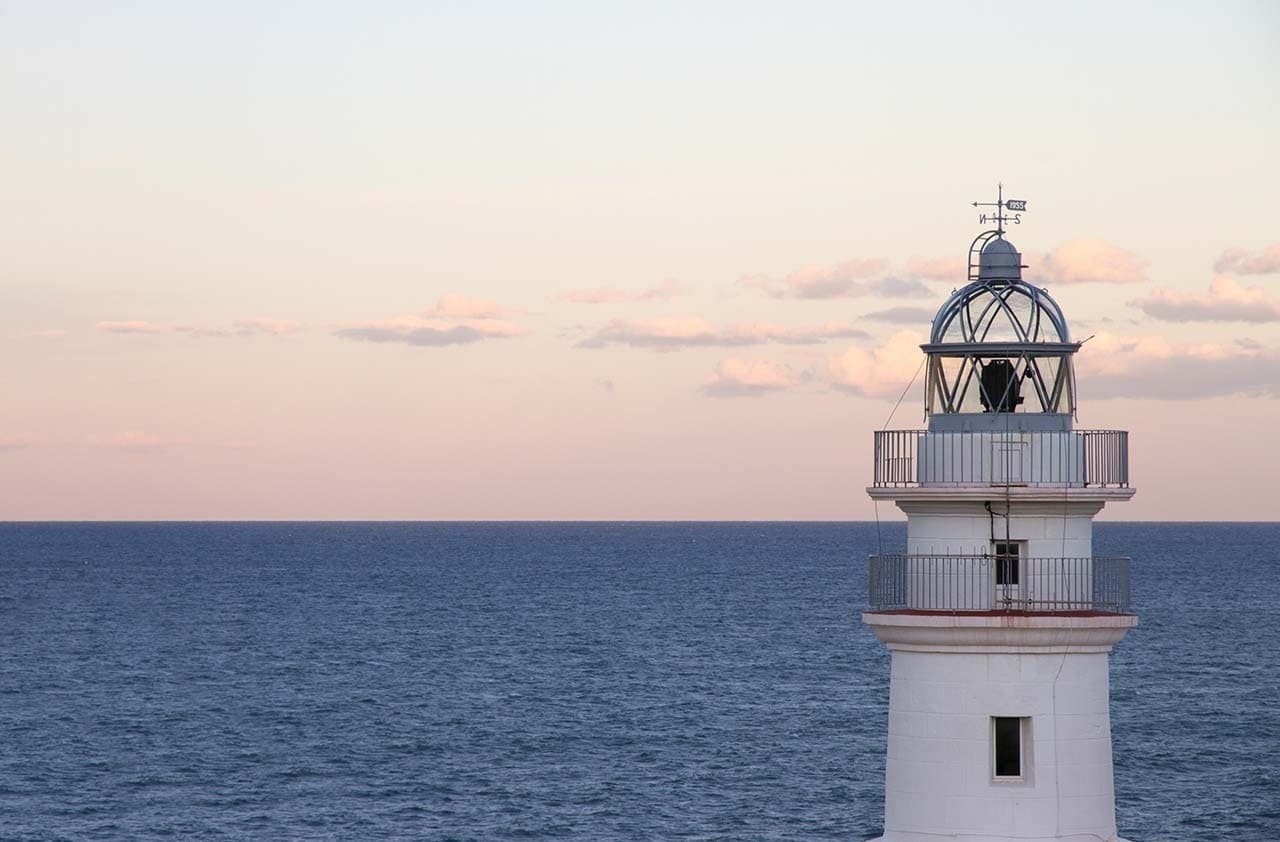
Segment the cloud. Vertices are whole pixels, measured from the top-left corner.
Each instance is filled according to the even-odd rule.
[[[822,299],[873,296],[896,298],[929,298],[935,295],[926,282],[945,282],[957,286],[967,282],[968,264],[958,257],[908,260],[901,271],[890,272],[886,261],[878,259],[851,260],[831,267],[808,267],[779,279],[748,275],[738,281],[740,285],[760,290],[771,297],[797,299]],[[1097,240],[1074,240],[1032,261],[1039,283],[1071,284],[1085,283],[1132,284],[1146,281],[1145,260],[1126,250]]]
[[[426,318],[457,319],[500,319],[510,315],[511,311],[490,300],[474,299],[459,295],[445,295],[440,298],[435,306],[424,311],[422,315]]]
[[[6,451],[23,449],[31,445],[32,441],[28,438],[11,436],[0,436],[0,452]]]
[[[1126,284],[1140,283],[1147,280],[1145,270],[1146,261],[1133,253],[1098,240],[1081,239],[1066,243],[1040,258],[1038,262],[1031,262],[1035,282],[1043,285],[1087,283]]]
[[[744,276],[737,281],[740,286],[757,290],[771,297],[781,299],[818,300],[871,296],[915,298],[933,296],[931,289],[919,279],[919,273],[912,271],[912,267],[936,270],[941,261],[926,261],[909,264],[906,275],[886,274],[888,263],[880,258],[851,260],[827,267],[810,266],[793,272],[780,279],[758,275]]]
[[[898,398],[920,369],[924,355],[920,347],[922,336],[916,331],[899,331],[889,338],[884,345],[872,349],[851,348],[841,355],[828,360],[828,374],[833,385],[839,389],[874,398]],[[920,378],[916,376],[916,387],[919,388]]]
[[[861,318],[892,323],[926,325],[931,323],[936,313],[935,309],[923,307],[899,306],[866,314]]]
[[[659,285],[638,291],[607,287],[566,292],[559,296],[560,300],[572,303],[587,304],[596,304],[666,300],[687,293],[687,288],[677,281],[669,280]]]
[[[1098,334],[1084,345],[1076,357],[1077,379],[1081,400],[1126,398],[1172,400],[1191,400],[1236,394],[1280,398],[1280,353],[1251,340],[1238,341],[1232,345],[1208,344],[1178,347],[1159,336],[1121,337],[1109,334]]]
[[[515,337],[525,333],[521,328],[505,322],[484,320],[457,324],[436,320],[424,320],[413,317],[345,326],[334,331],[334,335],[344,338],[377,343],[401,343],[419,347],[440,347],[459,344],[469,344],[487,339]]]
[[[906,276],[935,281],[951,282],[957,284],[967,279],[968,267],[966,260],[958,258],[914,260],[907,263],[904,272]]]
[[[704,395],[718,398],[756,396],[788,389],[796,385],[797,379],[788,367],[779,363],[764,361],[747,361],[733,356],[721,360],[711,376],[701,389]]]
[[[747,276],[740,279],[738,284],[756,289],[774,298],[823,299],[859,296],[868,294],[864,280],[883,272],[887,264],[880,259],[847,260],[830,267],[809,266],[791,273],[780,279],[757,276]]]
[[[207,338],[247,337],[258,334],[283,335],[303,329],[304,324],[294,321],[264,318],[250,318],[233,321],[230,326],[217,326],[181,324],[171,326],[157,324],[145,321],[103,321],[96,324],[97,328],[106,332],[120,334],[157,334],[173,332],[186,334],[194,338]]]
[[[96,323],[95,327],[105,332],[120,334],[157,334],[167,332],[168,328],[145,321],[101,321]]]
[[[1218,273],[1245,274],[1267,274],[1280,272],[1280,243],[1265,249],[1256,256],[1251,256],[1247,250],[1239,249],[1226,249],[1214,264],[1214,270]]]
[[[599,288],[569,291],[560,295],[560,300],[572,303],[585,304],[599,304],[637,301],[639,293],[612,287],[599,287]]]
[[[790,273],[778,283],[767,284],[762,288],[773,297],[788,297],[808,299],[823,299],[865,294],[865,288],[858,280],[883,272],[886,262],[877,259],[847,261],[830,267],[809,267]]]
[[[931,288],[916,278],[891,276],[874,281],[867,285],[867,294],[891,298],[931,298],[935,295]]]
[[[491,301],[469,299],[462,296],[449,295],[441,298],[437,304],[416,316],[406,316],[385,320],[342,325],[333,331],[335,336],[352,340],[380,343],[400,343],[418,347],[439,347],[473,343],[489,339],[509,338],[526,334],[525,329],[501,318],[511,311]]]
[[[662,351],[701,347],[736,347],[773,343],[794,345],[815,344],[838,338],[868,338],[867,333],[847,323],[831,322],[815,327],[790,328],[768,323],[747,323],[717,327],[699,318],[631,320],[615,319],[575,345],[581,348],[602,348],[613,344]]]
[[[192,325],[175,325],[173,331],[184,333],[196,338],[212,337],[216,338],[239,337],[247,337],[259,334],[278,336],[289,334],[303,329],[304,325],[299,322],[285,320],[261,318],[235,320],[229,327]]]
[[[36,338],[42,338],[53,339],[67,337],[71,332],[65,329],[46,329],[31,332],[29,335]]]
[[[216,327],[181,324],[173,326],[172,331],[186,334],[194,338],[220,338],[233,337],[239,335],[235,329],[228,327]]]
[[[288,320],[265,318],[251,318],[233,321],[232,325],[239,335],[250,335],[256,333],[265,333],[278,336],[300,331],[305,327],[304,323]]]
[[[1230,278],[1222,276],[1211,281],[1208,293],[1204,295],[1193,295],[1166,289],[1155,289],[1149,296],[1128,302],[1151,317],[1173,322],[1218,321],[1236,321],[1258,323],[1280,321],[1280,303],[1259,286],[1244,287]]]

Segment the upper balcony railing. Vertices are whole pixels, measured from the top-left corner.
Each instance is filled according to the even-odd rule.
[[[1000,611],[1129,613],[1130,600],[1130,559],[1126,557],[1028,558],[1001,558],[973,555],[893,555],[872,555],[869,562],[869,602],[872,610],[891,611],[905,610],[954,613]]]
[[[874,487],[939,486],[981,486],[1128,487],[1128,431],[1098,430],[996,432],[930,432],[926,430],[890,430],[874,432]]]

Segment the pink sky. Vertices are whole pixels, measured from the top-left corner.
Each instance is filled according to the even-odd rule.
[[[510,7],[502,25],[479,13],[392,2],[261,12],[251,4],[196,9],[151,2],[107,13],[95,4],[8,3],[0,38],[11,71],[0,82],[0,103],[20,131],[5,133],[0,236],[0,519],[868,519],[871,439],[918,368],[930,316],[963,278],[967,244],[981,229],[970,201],[990,201],[997,179],[1030,208],[1009,235],[1085,344],[1077,359],[1081,427],[1130,429],[1135,500],[1105,512],[1116,519],[1277,520],[1280,397],[1280,107],[1279,15],[1269,4],[1210,4],[1154,20],[1110,6],[1021,11],[1019,21],[995,22],[939,4],[927,16],[884,9],[856,14],[839,4],[786,13],[770,6],[703,17],[676,6],[632,13]],[[923,426],[918,387],[894,413],[890,427]],[[1006,46],[985,57],[986,38]]]

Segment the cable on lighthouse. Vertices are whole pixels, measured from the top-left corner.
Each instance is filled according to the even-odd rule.
[[[920,364],[901,394],[883,425],[881,431],[886,431],[894,415],[917,378],[928,357],[922,359]],[[883,546],[878,513],[878,501],[873,499],[873,508],[876,524],[876,529],[878,553],[883,554]]]

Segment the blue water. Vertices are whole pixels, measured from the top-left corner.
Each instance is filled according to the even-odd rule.
[[[166,524],[0,525],[0,836],[5,839],[316,838],[666,840],[865,839],[881,830],[888,653],[857,619],[865,600],[865,556],[878,547],[874,524]],[[1094,551],[1134,556],[1134,603],[1142,621],[1112,656],[1112,698],[1118,818],[1122,832],[1137,842],[1214,838],[1276,842],[1280,835],[1280,525],[1099,524]],[[885,550],[903,546],[903,527],[884,527]]]

